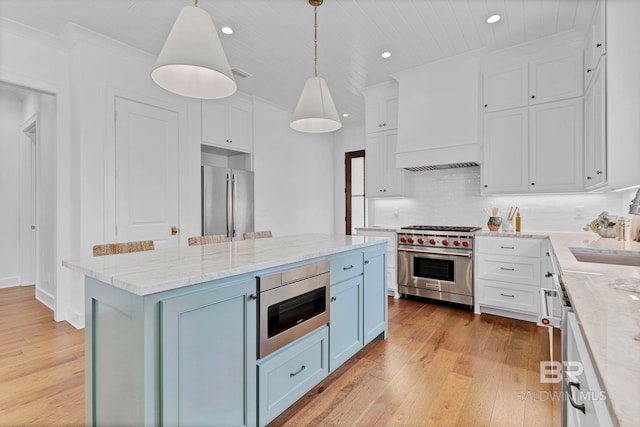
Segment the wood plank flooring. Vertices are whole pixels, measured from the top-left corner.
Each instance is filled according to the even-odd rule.
[[[389,299],[389,339],[374,341],[272,422],[270,426],[444,426],[560,426],[560,401],[552,393],[560,393],[560,386],[539,383],[539,361],[548,359],[548,331],[531,323],[488,315],[477,316],[463,309],[405,299]],[[63,322],[53,322],[51,310],[35,300],[33,287],[0,289],[0,426],[28,425],[35,426],[78,426],[84,424],[84,333]],[[559,335],[556,330],[555,360],[559,360]]]

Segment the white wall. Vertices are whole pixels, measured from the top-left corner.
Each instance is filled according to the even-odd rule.
[[[335,184],[333,189],[335,209],[335,226],[334,233],[339,234],[346,234],[346,229],[345,216],[346,212],[345,201],[345,153],[355,151],[361,150],[365,148],[365,130],[364,123],[354,123],[344,125],[341,129],[334,133],[333,171],[335,178]]]
[[[254,136],[255,224],[256,230],[271,230],[275,236],[305,233],[334,233],[334,205],[333,196],[335,175],[332,164],[333,153],[332,134],[306,134],[291,130],[289,126],[291,113],[260,99],[254,99]]]
[[[20,212],[21,200],[20,183],[22,179],[20,172],[21,150],[21,143],[24,143],[20,129],[22,122],[22,101],[14,94],[0,89],[0,198],[2,207],[0,211],[0,222],[3,228],[2,237],[0,241],[0,288],[22,284],[20,268],[21,260],[20,252],[16,250],[20,245]]]
[[[603,211],[629,218],[628,206],[636,191],[545,195],[484,196],[480,195],[480,167],[465,168],[420,172],[407,172],[408,197],[395,199],[374,199],[370,205],[370,213],[371,225],[401,226],[414,224],[439,225],[483,226],[486,230],[487,216],[484,212],[483,207],[500,207],[500,216],[504,215],[509,206],[519,206],[522,218],[522,231],[582,231],[583,227]]]

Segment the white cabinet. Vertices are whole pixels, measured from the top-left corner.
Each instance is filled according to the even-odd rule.
[[[367,135],[365,163],[365,193],[368,198],[381,197],[397,197],[402,196],[404,183],[404,171],[395,167],[395,155],[397,144],[397,135],[396,131],[390,131]]]
[[[547,270],[548,241],[544,239],[511,237],[476,236],[475,243],[475,310],[476,314],[487,313],[536,322],[538,318],[540,303],[540,289]]]
[[[482,171],[483,183],[483,190],[485,194],[576,191],[582,189],[582,139],[583,135],[582,98],[568,99],[534,106],[485,114],[484,121],[484,159]]]
[[[574,49],[559,50],[555,49],[549,53],[524,56],[514,56],[507,61],[503,59],[495,62],[488,61],[483,67],[483,107],[485,113],[561,100],[581,96],[583,92],[582,65],[582,50]]]
[[[606,61],[603,60],[595,70],[591,84],[588,88],[584,101],[584,106],[585,110],[584,115],[585,119],[584,124],[584,184],[585,189],[590,190],[602,187],[606,184],[607,180],[606,143],[606,108],[605,97]]]
[[[588,34],[588,38],[585,50],[585,63],[583,68],[584,72],[584,82],[585,88],[588,87],[592,80],[595,72],[599,65],[601,58],[606,52],[605,11],[605,0],[600,0],[596,6],[592,22]]]
[[[530,108],[529,115],[529,136],[530,192],[554,192],[577,191],[582,189],[582,177],[583,117],[583,101],[579,98],[542,104]]]
[[[484,115],[484,157],[482,169],[483,193],[526,193],[529,187],[528,172],[528,107],[489,113]]]
[[[512,108],[528,106],[528,65],[527,61],[517,60],[509,63],[485,68],[483,76],[484,111],[489,112],[502,110]]]
[[[398,124],[398,93],[397,86],[394,82],[390,82],[365,89],[365,127],[367,133],[396,129]]]
[[[202,143],[208,145],[220,147],[236,151],[251,153],[253,145],[253,114],[251,101],[238,97],[222,101],[208,100],[202,100]]]
[[[531,105],[582,96],[583,92],[582,71],[582,50],[571,50],[566,52],[551,54],[547,55],[531,60],[529,64],[529,99]]]
[[[613,426],[613,422],[606,403],[606,392],[602,389],[579,326],[575,313],[568,312],[566,322],[566,331],[562,331],[566,336],[566,345],[564,356],[563,380],[565,384],[566,395],[563,401],[566,417],[566,427],[602,427]]]

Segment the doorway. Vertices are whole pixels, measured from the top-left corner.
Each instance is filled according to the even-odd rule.
[[[365,150],[359,150],[345,153],[345,199],[346,213],[345,217],[346,225],[346,234],[349,235],[355,234],[355,229],[359,227],[366,227],[367,207],[365,189]]]
[[[37,114],[25,122],[22,128],[22,132],[24,136],[24,149],[25,157],[24,162],[25,170],[23,175],[25,192],[23,198],[23,205],[24,213],[20,216],[26,223],[21,226],[21,246],[23,244],[21,273],[22,281],[22,285],[34,285],[37,281],[37,217],[38,207],[37,203],[38,161],[37,155],[38,139],[38,115]]]

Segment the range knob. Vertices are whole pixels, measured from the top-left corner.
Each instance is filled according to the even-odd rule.
[[[448,245],[448,241],[446,240],[442,240],[442,244],[445,246]]]
[[[462,244],[464,247],[468,247],[469,246],[469,242],[467,241],[463,241]]]
[[[454,246],[459,246],[460,244],[461,243],[457,240],[456,240],[453,242]]]
[[[400,240],[400,242],[404,243],[406,242],[406,238],[405,237],[401,237]]]
[[[422,238],[418,238],[417,241],[418,244],[423,244],[423,242],[424,242]]]
[[[409,238],[407,239],[408,243],[413,243],[413,239],[411,238]]]
[[[432,246],[433,245],[437,242],[433,239],[430,239],[429,242]]]

